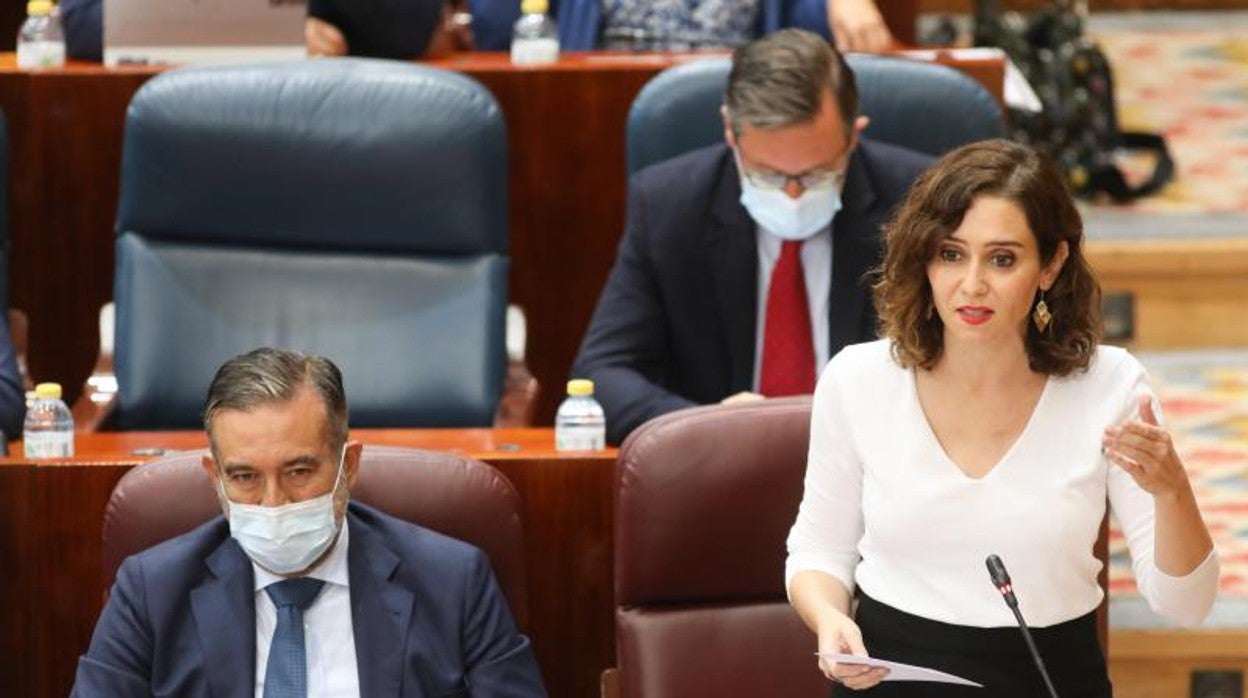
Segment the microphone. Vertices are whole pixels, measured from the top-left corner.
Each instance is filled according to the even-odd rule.
[[[986,564],[993,583],[1002,595],[1015,617],[1025,640],[1030,653],[1043,679],[1049,694],[1053,698],[1059,698],[1047,672],[1046,668],[1018,606],[1018,602],[1013,590],[1011,580],[1001,559],[996,554],[991,554],[986,559]]]

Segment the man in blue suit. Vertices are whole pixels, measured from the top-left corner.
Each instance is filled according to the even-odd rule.
[[[528,697],[545,695],[529,641],[518,633],[484,553],[472,546],[347,501],[359,467],[362,444],[348,439],[346,403],[339,371],[328,359],[262,348],[226,362],[213,380],[204,412],[211,450],[202,464],[216,485],[226,516],[125,560],[86,654],[80,660],[73,696],[121,697],[150,695],[236,697],[265,696],[423,696]]]

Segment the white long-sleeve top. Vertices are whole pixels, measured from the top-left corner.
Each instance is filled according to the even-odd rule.
[[[852,592],[856,583],[872,598],[903,611],[940,622],[979,627],[1014,625],[1013,616],[992,584],[985,565],[987,555],[998,554],[1008,568],[1022,612],[1030,625],[1044,627],[1080,617],[1099,606],[1103,593],[1096,579],[1101,566],[1093,551],[1107,500],[1126,537],[1139,589],[1155,612],[1183,625],[1196,625],[1206,616],[1217,593],[1219,565],[1214,551],[1186,577],[1170,577],[1154,564],[1154,501],[1124,470],[1108,462],[1100,450],[1104,427],[1135,417],[1140,394],[1151,394],[1144,368],[1123,349],[1100,346],[1087,372],[1049,378],[1031,418],[1014,444],[991,471],[980,480],[967,476],[945,455],[919,404],[914,371],[902,368],[891,358],[889,342],[883,340],[845,348],[823,370],[814,394],[809,455],[803,500],[788,539],[786,590],[797,571],[818,570],[834,576]]]

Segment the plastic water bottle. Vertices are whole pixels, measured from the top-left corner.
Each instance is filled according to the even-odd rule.
[[[535,64],[555,62],[559,56],[559,42],[557,29],[555,24],[546,13],[548,9],[548,0],[524,0],[521,7],[522,13],[514,26],[511,48],[511,60],[513,64]]]
[[[51,0],[30,0],[27,5],[27,18],[19,30],[17,41],[17,64],[20,69],[35,69],[58,68],[64,66],[66,58],[66,49],[64,35],[59,15],[54,12]]]
[[[555,432],[556,450],[599,450],[605,448],[605,419],[603,409],[593,397],[594,385],[592,381],[583,379],[569,380],[567,387],[567,397],[558,408],[555,421]]]
[[[36,401],[27,411],[24,426],[24,452],[26,458],[68,458],[74,456],[74,428],[72,415],[68,407],[61,399],[62,393],[61,386],[56,383],[42,383],[36,386]]]

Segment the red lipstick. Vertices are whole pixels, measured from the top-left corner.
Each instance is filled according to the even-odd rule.
[[[960,319],[965,323],[971,325],[981,325],[989,321],[992,317],[994,313],[991,309],[983,306],[966,305],[958,307],[956,311]]]

